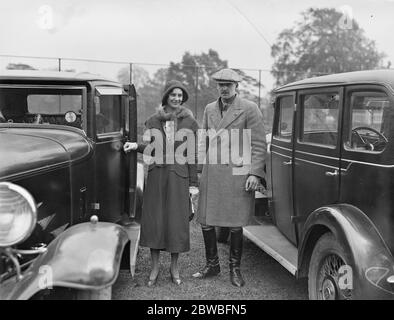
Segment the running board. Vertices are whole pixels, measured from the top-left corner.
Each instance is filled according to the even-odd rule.
[[[140,237],[140,226],[137,222],[126,226],[123,226],[127,233],[130,241],[130,271],[133,278],[135,273],[136,260],[137,256]]]
[[[259,225],[254,225],[243,227],[243,232],[244,236],[254,243],[264,251],[276,260],[285,268],[294,275],[296,275],[297,269],[297,259],[298,253],[297,249],[278,229],[275,225],[265,222]]]

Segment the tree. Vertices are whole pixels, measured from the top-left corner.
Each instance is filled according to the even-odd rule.
[[[33,67],[28,64],[22,63],[9,63],[6,67],[7,70],[39,70]],[[58,68],[59,67],[51,67],[44,69],[40,69],[42,70],[55,71],[59,71]],[[76,72],[76,70],[74,69],[69,69],[60,70],[63,72]]]
[[[207,104],[217,98],[217,94],[216,85],[211,78],[212,74],[220,69],[228,67],[228,61],[220,59],[218,52],[212,49],[209,49],[208,53],[194,54],[193,56],[190,52],[185,52],[180,63],[171,62],[167,74],[167,80],[174,79],[181,81],[187,88],[189,93],[189,100],[187,103],[191,108],[198,120],[202,119],[203,109]]]
[[[210,48],[209,53],[193,54],[185,51],[180,62],[170,62],[169,68],[164,68],[158,69],[152,78],[145,77],[143,86],[137,87],[138,99],[138,119],[139,127],[143,128],[143,123],[155,110],[159,106],[162,96],[162,91],[166,82],[173,79],[181,81],[187,88],[189,95],[189,99],[186,104],[192,111],[199,122],[201,123],[204,109],[207,104],[217,99],[218,93],[215,81],[211,78],[212,74],[221,69],[229,67],[227,61],[220,58],[218,52]],[[236,69],[243,78],[239,91],[240,95],[256,102],[259,102],[259,81],[247,74],[242,70]],[[118,74],[119,80],[125,79],[127,84],[129,80],[128,70],[122,69]],[[133,66],[133,78],[135,83],[136,79],[134,72],[135,68]],[[266,102],[266,99],[260,99],[260,102]]]
[[[383,67],[383,59],[385,55],[377,51],[374,41],[368,39],[356,21],[351,21],[351,28],[344,28],[341,22],[343,18],[343,14],[333,9],[328,8],[320,9],[311,8],[302,13],[302,19],[296,23],[293,28],[284,30],[280,33],[276,42],[272,47],[271,54],[274,59],[274,63],[271,72],[276,79],[276,85],[282,85],[300,79],[317,75],[336,73],[359,70],[374,69],[379,67]]]
[[[167,77],[167,68],[162,68],[157,70],[152,79],[148,78],[144,85],[137,90],[138,119],[138,124],[140,132],[144,126],[143,125],[147,118],[155,112],[155,111],[160,105],[162,93]]]
[[[134,64],[132,66],[132,79],[133,83],[137,89],[138,89],[144,86],[149,80],[149,73],[142,67],[138,65]],[[117,76],[120,83],[125,84],[129,84],[130,82],[130,67],[128,66],[120,69]]]
[[[181,62],[177,63],[171,62],[167,74],[167,79],[177,79],[186,85],[189,91],[189,99],[188,104],[194,113],[197,120],[201,121],[204,109],[207,104],[217,99],[218,93],[215,82],[211,77],[213,73],[223,68],[228,68],[228,64],[227,60],[222,60],[219,56],[218,52],[210,48],[207,53],[195,54],[193,55],[186,51]],[[258,103],[259,81],[251,76],[246,74],[243,70],[235,69],[243,78],[239,91],[239,94]]]
[[[33,67],[27,64],[21,63],[9,63],[6,67],[6,69],[11,70],[38,70]]]

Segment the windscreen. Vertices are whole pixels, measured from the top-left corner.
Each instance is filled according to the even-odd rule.
[[[83,129],[83,89],[55,88],[25,88],[27,87],[15,88],[5,87],[0,89],[0,122],[17,123],[50,124],[71,126]]]

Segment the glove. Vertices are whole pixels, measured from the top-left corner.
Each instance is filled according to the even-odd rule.
[[[198,188],[194,186],[190,186],[189,189],[190,207],[191,211],[190,212],[189,220],[190,222],[193,218],[196,211],[198,199],[199,190]]]
[[[198,195],[199,191],[199,190],[198,188],[194,186],[190,186],[189,189],[189,194],[193,196]]]
[[[126,142],[123,147],[124,152],[125,152],[128,153],[126,152],[137,150],[138,146],[138,143],[134,142]]]

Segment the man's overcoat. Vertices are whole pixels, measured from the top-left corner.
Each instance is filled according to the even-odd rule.
[[[237,227],[246,225],[250,219],[250,215],[254,210],[254,191],[245,191],[245,184],[249,174],[264,178],[264,164],[266,152],[265,130],[261,113],[256,104],[248,100],[237,97],[222,118],[219,107],[219,100],[208,104],[205,109],[203,119],[203,129],[208,130],[207,137],[204,137],[204,131],[200,134],[199,145],[199,162],[202,158],[201,154],[205,155],[205,160],[200,181],[200,191],[197,220],[199,223],[207,225]]]

